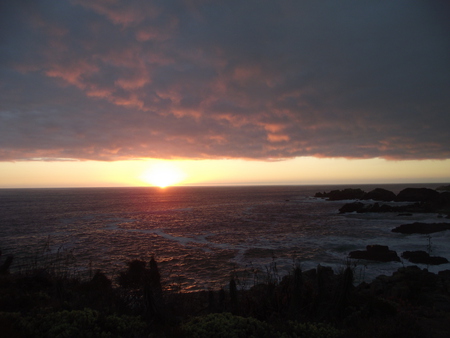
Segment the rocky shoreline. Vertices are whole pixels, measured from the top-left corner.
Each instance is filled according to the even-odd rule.
[[[114,281],[98,270],[89,280],[78,279],[60,267],[45,267],[18,274],[9,274],[12,258],[1,259],[0,270],[0,327],[4,335],[11,337],[72,337],[87,336],[128,337],[268,337],[272,338],[303,337],[337,338],[394,337],[446,338],[450,336],[450,269],[434,273],[414,265],[399,268],[391,276],[379,275],[369,282],[363,282],[356,285],[351,261],[340,272],[321,265],[306,271],[296,267],[286,276],[275,278],[276,274],[268,270],[265,281],[243,290],[236,286],[236,276],[231,275],[229,284],[220,289],[188,293],[178,292],[166,286],[160,275],[156,260],[152,258],[150,263],[137,260],[128,263],[126,269],[120,272]],[[404,258],[415,264],[433,265],[448,262],[445,257],[435,257],[424,251],[406,251],[399,255],[387,246],[374,244],[348,254],[350,259],[400,262]],[[446,222],[430,224],[415,222],[392,229],[407,236],[414,233],[425,234],[449,230]],[[355,190],[361,201],[374,201],[389,195],[381,189],[367,193]],[[439,199],[409,201],[422,207],[424,203],[435,207],[447,197],[439,192]],[[333,194],[332,201],[340,194],[343,200],[351,199],[352,190]],[[425,192],[429,197],[436,194]]]
[[[407,336],[446,337],[450,336],[450,270],[445,270],[435,274],[414,265],[399,269],[390,276],[380,275],[368,283],[364,282],[357,286],[355,292],[360,296],[374,297],[408,303],[409,313],[413,314],[420,326],[426,328],[424,333],[408,333]],[[339,213],[397,213],[402,216],[412,216],[416,213],[438,213],[443,218],[450,218],[450,185],[440,187],[435,190],[424,188],[407,188],[396,194],[385,189],[379,188],[366,192],[360,189],[347,189],[316,193],[315,197],[335,201],[355,200],[345,204],[339,209]],[[401,262],[398,253],[383,244],[368,245],[364,250],[350,251],[348,257],[352,259],[385,262]],[[407,235],[416,234],[430,234],[450,230],[450,222],[430,223],[415,222],[398,226],[390,231]],[[446,257],[431,256],[431,243],[429,252],[423,251],[404,251],[400,256],[414,264],[437,265],[449,263]],[[401,332],[399,336],[404,336],[405,332]]]
[[[347,200],[356,200],[346,204],[339,209],[339,213],[346,213],[355,212],[359,213],[378,212],[420,213],[439,213],[446,214],[450,219],[450,191],[447,190],[448,186],[444,186],[439,188],[443,192],[427,188],[406,188],[399,192],[397,195],[391,191],[381,188],[377,188],[371,191],[367,192],[360,189],[354,189],[350,188],[341,190],[333,190],[329,192],[317,192],[314,197],[326,199],[330,201]],[[407,204],[395,205],[378,202],[411,202]],[[376,203],[364,203],[361,201],[372,201]]]
[[[450,185],[440,187],[435,190],[426,188],[407,188],[400,191],[397,195],[391,191],[385,189],[379,188],[366,192],[360,189],[351,189],[335,190],[328,192],[319,192],[315,194],[315,198],[323,198],[330,201],[349,200],[356,200],[345,204],[339,209],[339,213],[384,213],[388,212],[411,216],[415,213],[438,213],[442,215],[447,215],[446,218],[450,218]],[[396,252],[383,245],[375,244],[366,246],[366,250],[358,250],[349,252],[348,258],[384,262],[401,262],[400,258]],[[403,224],[391,230],[392,232],[406,234],[429,234],[443,231],[450,230],[450,222],[430,223],[415,222],[413,223]],[[444,257],[434,256],[430,256],[431,248],[430,252],[420,251],[406,251],[401,254],[401,257],[415,264],[437,265],[449,263],[448,259]],[[402,202],[399,206],[396,202]]]

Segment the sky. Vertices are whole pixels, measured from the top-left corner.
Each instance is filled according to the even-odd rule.
[[[233,184],[301,184],[450,182],[450,4],[446,1],[323,0],[319,1],[247,1],[167,0],[163,1],[113,0],[2,0],[0,4],[0,188],[29,187],[114,186],[158,185],[153,179],[164,174],[172,177],[172,184],[200,185]]]

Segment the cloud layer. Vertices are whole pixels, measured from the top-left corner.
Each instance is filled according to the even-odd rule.
[[[6,0],[0,6],[0,160],[66,159],[120,160],[146,157],[159,158],[240,158],[272,160],[302,156],[403,159],[450,159],[450,6],[444,2],[396,1],[208,1],[204,0],[142,1],[96,0],[52,1]]]

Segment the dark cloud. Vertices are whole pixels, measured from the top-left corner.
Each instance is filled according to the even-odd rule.
[[[215,2],[197,0],[175,1],[34,1],[6,0],[0,6],[0,161],[43,158],[115,160],[146,157],[167,158],[234,158],[279,159],[301,156],[404,159],[450,159],[450,44],[449,7],[445,2],[395,1],[237,1]]]

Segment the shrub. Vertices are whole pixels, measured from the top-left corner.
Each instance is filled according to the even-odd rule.
[[[253,318],[246,318],[239,316],[232,315],[231,313],[222,313],[220,314],[211,314],[204,316],[194,318],[182,326],[182,329],[186,337],[193,338],[239,338],[256,337],[260,338],[267,337],[273,337],[270,333],[270,327],[265,323]]]
[[[285,334],[280,337],[312,338],[338,338],[343,336],[343,332],[337,329],[330,325],[323,323],[303,323],[289,321],[289,334],[287,335]]]
[[[262,338],[266,337],[275,338],[338,338],[343,336],[343,331],[337,329],[330,325],[322,323],[302,323],[294,321],[286,322],[276,329],[267,323],[263,322],[251,317],[246,318],[228,313],[212,314],[199,317],[195,317],[183,325],[182,330],[185,337],[192,338],[241,338],[254,337]]]
[[[12,326],[25,337],[44,337],[49,338],[56,337],[60,338],[67,337],[106,337],[110,338],[115,337],[137,337],[144,333],[146,326],[144,322],[138,317],[128,316],[124,315],[120,316],[114,315],[103,316],[98,312],[88,308],[83,309],[85,310],[61,311],[23,317],[18,313],[0,313],[0,319]]]
[[[125,271],[120,273],[118,280],[119,285],[126,288],[137,288],[142,287],[143,283],[145,279],[146,269],[146,262],[139,260],[133,260],[128,263],[128,269]]]

